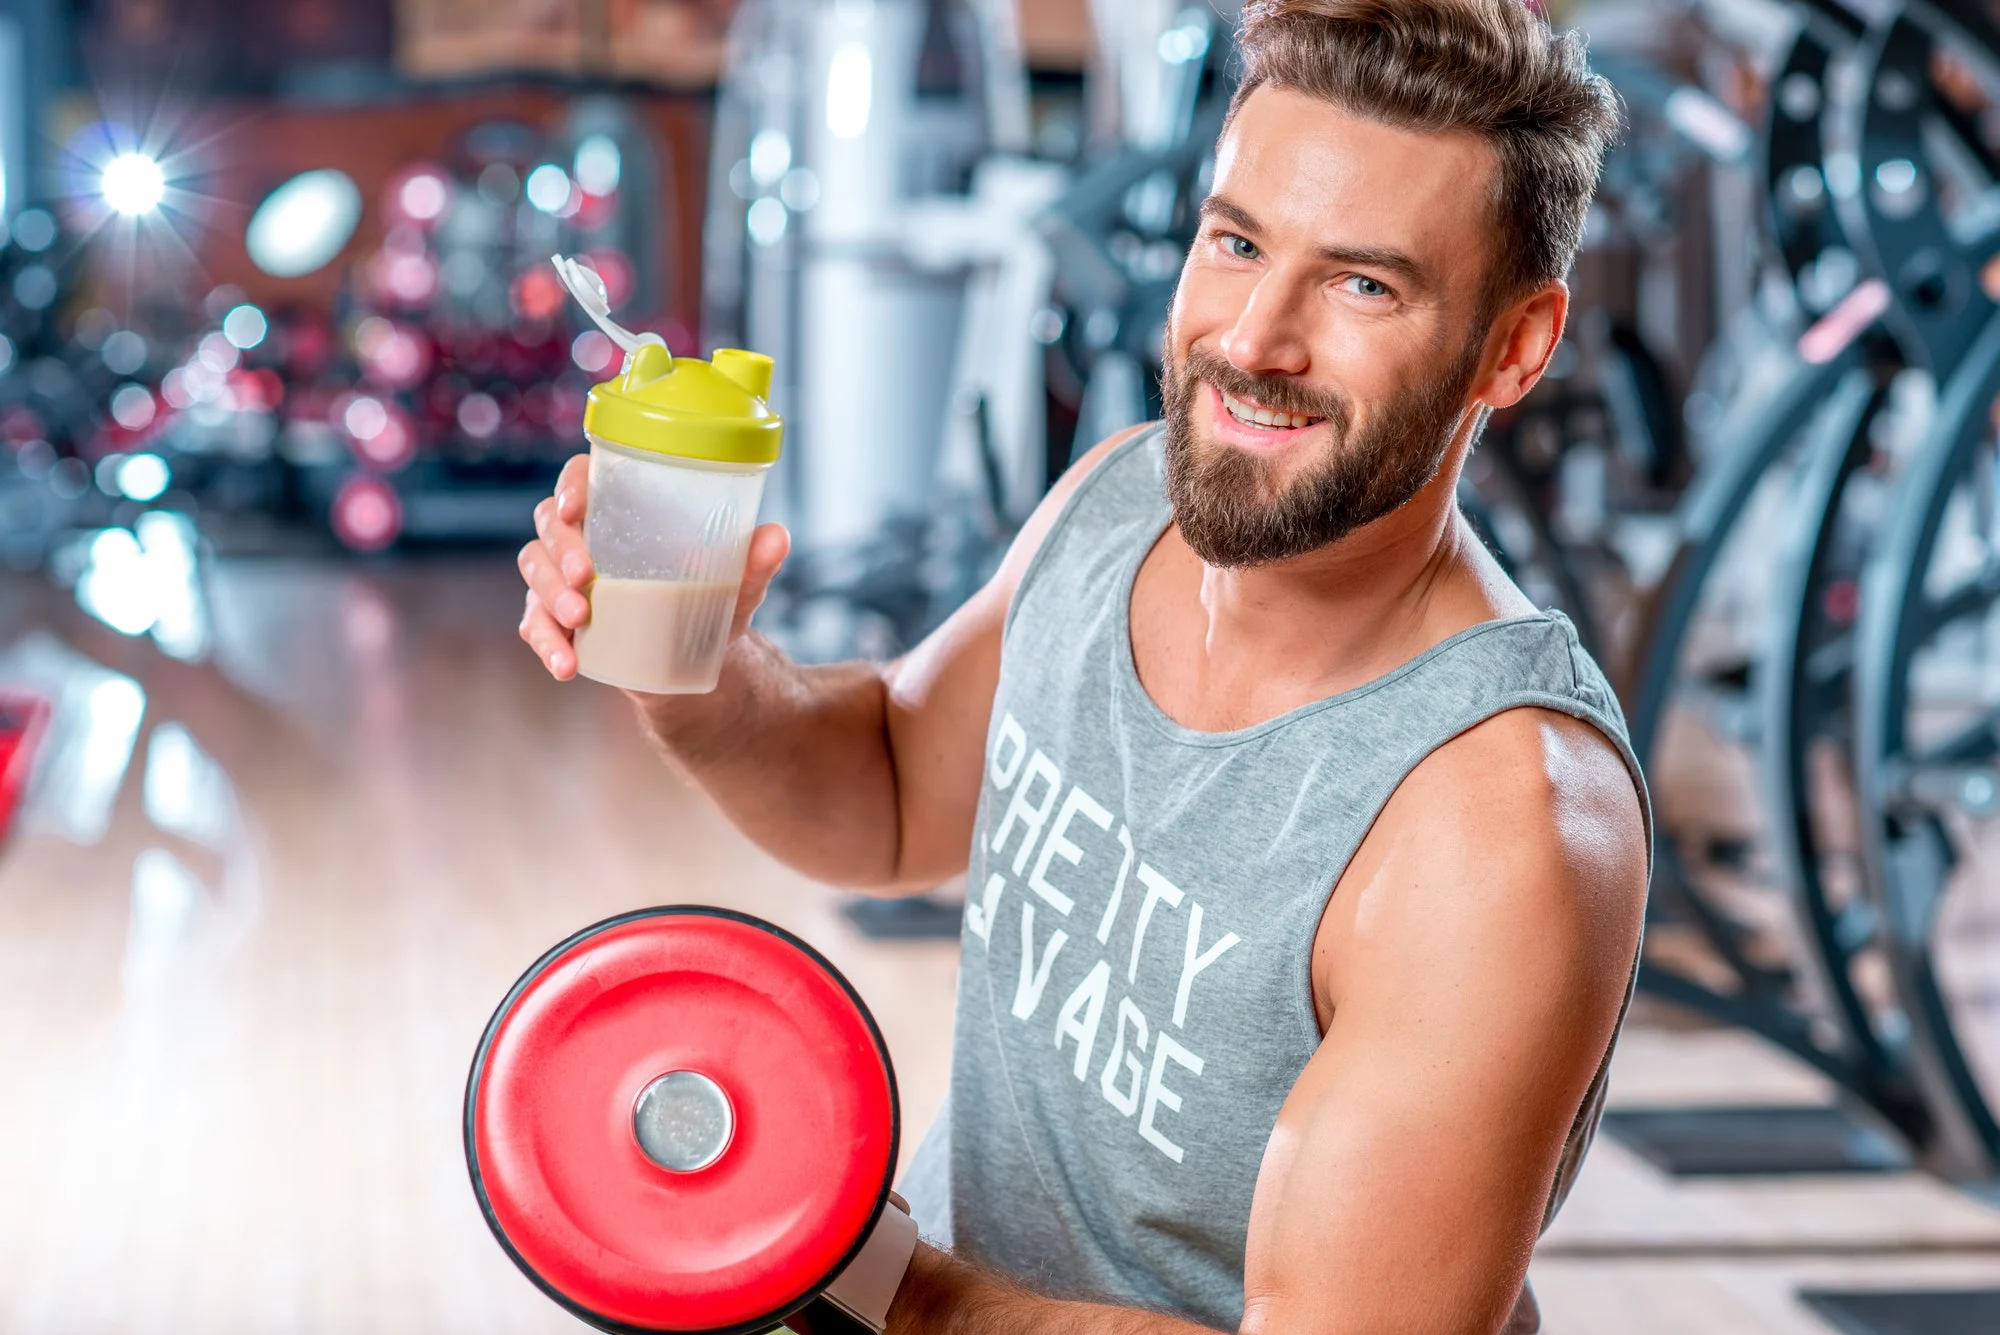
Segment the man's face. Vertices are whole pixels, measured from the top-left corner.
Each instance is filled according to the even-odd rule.
[[[1183,539],[1211,566],[1240,567],[1284,560],[1325,546],[1404,505],[1435,476],[1472,401],[1489,323],[1484,300],[1495,167],[1492,149],[1472,136],[1419,134],[1356,118],[1303,94],[1266,85],[1247,97],[1219,146],[1214,187],[1180,283],[1167,335],[1165,389],[1169,494]]]

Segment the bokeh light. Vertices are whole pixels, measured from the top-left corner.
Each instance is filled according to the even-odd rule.
[[[12,287],[15,299],[24,307],[32,311],[44,310],[53,305],[60,292],[60,285],[53,270],[43,264],[31,264],[21,269],[15,276]]]
[[[143,503],[151,502],[164,494],[171,480],[171,471],[168,464],[161,456],[150,453],[138,453],[121,460],[115,474],[117,488],[129,499]]]
[[[615,140],[604,134],[594,134],[587,137],[578,145],[573,163],[575,180],[582,189],[595,196],[607,196],[618,190],[622,175],[622,154]]]
[[[152,393],[143,386],[129,383],[120,387],[112,396],[110,407],[112,417],[121,427],[134,432],[143,430],[153,423],[156,413],[156,405]]]
[[[790,138],[782,130],[767,128],[757,134],[751,144],[749,160],[752,175],[758,184],[767,187],[774,185],[784,177],[792,163],[792,150]]]
[[[21,249],[32,254],[38,254],[45,251],[54,244],[58,234],[58,228],[54,216],[44,209],[32,208],[23,211],[15,217],[12,224],[13,242]]]
[[[466,396],[459,405],[456,416],[461,429],[469,436],[478,440],[488,439],[498,431],[502,421],[502,412],[496,400],[488,394],[476,392]]]
[[[346,404],[342,416],[342,424],[350,436],[358,442],[372,439],[384,429],[388,419],[386,410],[380,400],[368,395],[357,395]]]
[[[747,213],[747,227],[751,239],[759,245],[767,247],[774,245],[783,238],[788,226],[788,210],[778,198],[764,197],[753,202]]]
[[[872,113],[873,62],[869,47],[858,39],[842,43],[834,52],[827,75],[825,109],[827,127],[837,138],[857,139],[866,133]]]
[[[234,369],[240,363],[241,354],[237,345],[222,333],[214,332],[203,336],[198,345],[197,356],[200,362],[216,373],[225,373]]]
[[[409,225],[391,229],[381,251],[369,265],[370,282],[378,296],[388,303],[408,308],[425,306],[436,297],[441,283],[440,267],[430,253],[421,232]]]
[[[361,321],[355,329],[354,346],[363,366],[364,374],[372,381],[395,388],[412,386],[422,379],[432,363],[429,346],[419,334],[381,316],[370,316]]]
[[[527,177],[526,192],[529,203],[542,212],[553,215],[562,213],[571,202],[572,188],[570,179],[560,166],[550,163],[545,163],[535,168]]]
[[[395,195],[397,205],[404,217],[412,221],[423,223],[433,222],[442,217],[450,203],[451,187],[449,180],[440,172],[431,168],[419,168],[408,174],[397,189]]]
[[[614,364],[618,357],[618,349],[606,335],[594,329],[579,334],[573,342],[571,351],[572,359],[581,370],[593,374],[602,373]]]
[[[295,176],[271,192],[255,211],[246,231],[246,247],[253,262],[265,273],[282,279],[308,276],[332,261],[349,242],[362,213],[362,194],[351,177],[335,169],[318,169]]]
[[[528,320],[548,320],[560,313],[568,299],[567,292],[551,269],[545,265],[524,271],[516,281],[512,293],[512,304],[517,314]]]
[[[253,349],[263,342],[268,332],[268,320],[258,307],[247,303],[238,305],[229,311],[223,320],[222,332],[228,343],[241,350]]]
[[[143,336],[132,330],[117,330],[104,339],[99,355],[107,368],[120,375],[137,375],[145,365],[150,351]]]
[[[382,471],[392,471],[408,464],[415,456],[417,441],[415,428],[408,414],[399,405],[368,394],[358,394],[346,398],[339,414],[339,423],[349,437],[351,449],[356,457]]]
[[[381,479],[365,475],[356,475],[343,484],[333,500],[330,517],[335,534],[345,546],[359,552],[378,552],[393,544],[403,525],[402,507],[395,491]]]

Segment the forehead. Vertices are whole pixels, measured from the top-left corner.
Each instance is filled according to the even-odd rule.
[[[1472,133],[1424,133],[1354,116],[1324,101],[1290,89],[1265,85],[1254,90],[1239,108],[1218,149],[1214,192],[1249,212],[1267,232],[1266,241],[1335,248],[1391,247],[1411,255],[1455,287],[1461,277],[1479,282],[1492,225],[1496,161],[1491,145]]]

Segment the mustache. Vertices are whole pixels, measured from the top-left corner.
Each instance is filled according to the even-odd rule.
[[[1197,383],[1208,383],[1235,398],[1246,399],[1276,411],[1331,420],[1337,429],[1345,430],[1353,414],[1348,399],[1336,392],[1314,388],[1291,376],[1256,376],[1244,372],[1213,350],[1197,345],[1190,348],[1175,376],[1187,392]]]

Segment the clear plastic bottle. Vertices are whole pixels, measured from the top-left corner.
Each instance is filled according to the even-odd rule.
[[[575,638],[580,675],[629,690],[660,694],[704,693],[716,687],[766,473],[779,456],[784,426],[765,401],[774,367],[769,357],[724,348],[711,361],[674,357],[657,342],[640,342],[627,358],[621,375],[591,391],[584,421],[591,457],[585,537],[597,574],[590,592],[591,618]]]

